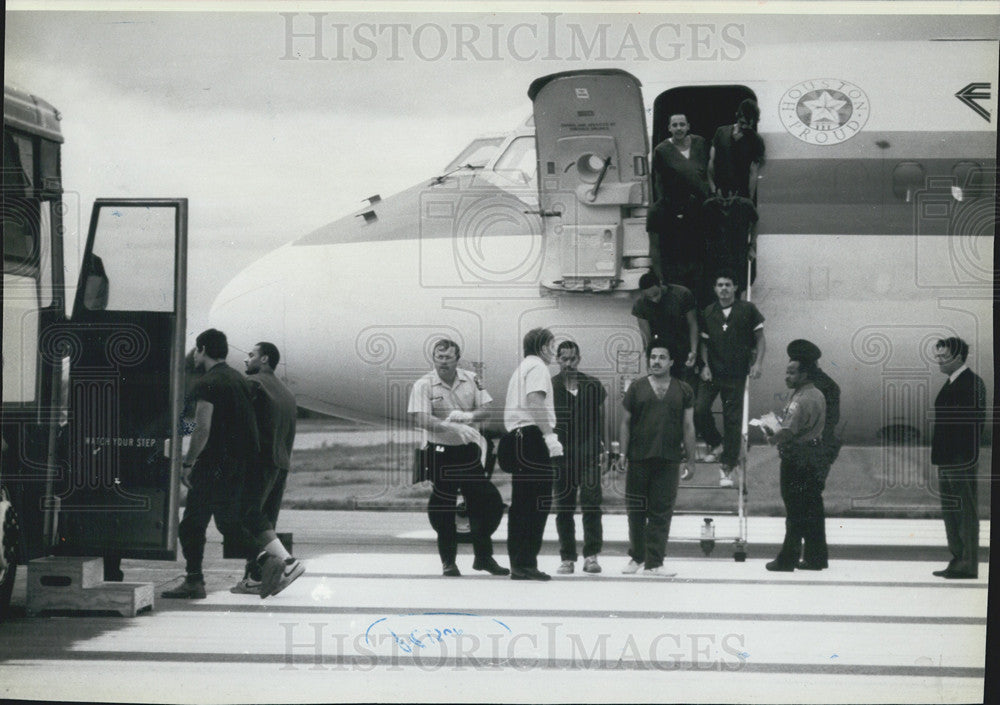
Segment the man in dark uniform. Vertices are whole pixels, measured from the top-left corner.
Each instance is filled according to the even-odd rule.
[[[161,594],[166,598],[204,598],[205,590],[202,563],[208,523],[214,515],[218,531],[243,546],[250,541],[240,522],[240,495],[247,470],[259,452],[259,437],[248,386],[243,376],[227,365],[228,343],[225,334],[215,329],[208,329],[197,336],[194,357],[195,366],[205,371],[191,391],[191,398],[195,403],[195,422],[186,459],[183,463],[181,481],[189,490],[178,534],[186,564],[186,577],[181,586]]]
[[[701,383],[697,389],[694,417],[696,429],[701,435],[709,448],[715,448],[722,442],[720,486],[733,487],[732,472],[739,460],[743,418],[743,398],[748,375],[752,379],[760,378],[766,347],[763,316],[753,303],[737,299],[736,279],[733,271],[721,270],[715,277],[714,288],[717,300],[702,312],[703,324],[701,353],[704,364],[701,371]],[[721,396],[722,402],[724,436],[719,433],[711,410],[716,396]]]
[[[764,162],[765,149],[763,141],[757,131],[760,111],[756,101],[746,98],[737,108],[735,124],[720,126],[714,135],[710,152],[708,173],[719,194],[723,196],[738,196],[750,199],[755,205],[758,173]]]
[[[765,425],[761,427],[769,441],[777,444],[781,459],[780,472],[781,495],[786,509],[786,530],[782,547],[776,559],[766,564],[766,570],[791,572],[795,569],[822,570],[828,565],[828,552],[825,534],[825,518],[822,497],[822,480],[825,464],[825,456],[821,447],[825,416],[825,399],[811,381],[816,369],[815,362],[791,359],[786,370],[786,384],[793,392],[780,418],[780,428],[772,429]],[[804,541],[804,559],[799,562],[799,556]]]
[[[561,371],[552,378],[553,396],[556,415],[556,434],[565,451],[564,462],[556,464],[556,476],[554,486],[554,503],[560,547],[561,564],[557,572],[563,574],[573,573],[577,558],[574,515],[578,493],[582,516],[584,541],[583,545],[584,573],[601,573],[597,557],[602,549],[602,492],[599,462],[601,441],[604,431],[604,404],[607,394],[600,380],[578,371],[580,351],[576,343],[568,340],[560,343],[557,349],[557,360]]]
[[[945,569],[933,572],[935,576],[951,579],[973,579],[978,577],[978,548],[979,530],[977,476],[982,427],[986,417],[986,390],[982,379],[970,370],[966,362],[969,348],[965,341],[954,336],[936,341],[935,358],[942,373],[949,376],[935,400],[935,413],[931,449],[931,462],[938,466],[939,488],[948,546],[953,558]]]
[[[245,378],[226,364],[228,345],[225,333],[209,328],[196,338],[195,363],[206,371],[192,389],[191,396],[196,401],[195,424],[180,481],[190,488],[178,533],[186,563],[186,578],[179,587],[161,593],[164,598],[202,598],[206,595],[202,566],[207,526],[213,516],[220,531],[228,541],[240,546],[250,546],[255,542],[252,515],[260,512],[262,497],[253,494],[254,483],[249,475],[259,472],[260,441],[249,385]],[[262,573],[261,598],[278,593],[304,572],[304,567],[283,549],[274,553],[269,548],[261,555]]]
[[[706,273],[710,274],[723,268],[732,270],[736,277],[735,283],[740,291],[745,291],[752,278],[748,281],[748,262],[756,258],[756,234],[758,218],[757,210],[750,199],[737,196],[714,196],[703,203],[704,251],[703,258]],[[693,291],[701,306],[707,305],[705,298],[711,296],[712,281],[706,280],[702,289]]]
[[[640,296],[635,302],[631,312],[636,318],[645,349],[654,337],[672,348],[674,357],[673,375],[692,385],[696,384],[695,364],[699,338],[699,331],[695,299],[691,292],[683,286],[672,284],[660,285],[660,279],[651,271],[642,275],[639,280]]]
[[[685,467],[689,472],[695,449],[695,433],[693,417],[694,392],[685,382],[670,378],[671,355],[667,345],[654,339],[647,350],[648,376],[636,379],[628,388],[622,402],[623,407],[619,431],[621,454],[616,460],[618,467],[626,472],[626,502],[629,533],[629,562],[622,570],[622,574],[634,574],[644,566],[642,575],[652,577],[673,577],[677,571],[662,565],[679,484],[682,443],[686,451]]]
[[[823,394],[826,405],[825,421],[822,438],[822,447],[826,464],[822,480],[824,488],[832,464],[838,456],[842,444],[836,433],[836,428],[839,422],[840,392],[839,385],[821,369],[816,366],[812,378],[813,385]],[[816,365],[821,356],[821,350],[813,343],[804,339],[792,340],[787,347],[788,358],[804,361]]]
[[[256,546],[248,557],[243,580],[230,590],[235,593],[260,594],[262,574],[259,558],[260,549],[270,554],[286,550],[277,537],[275,528],[290,466],[290,459],[295,435],[297,406],[294,395],[274,374],[281,355],[278,348],[270,342],[259,342],[250,350],[244,362],[252,392],[252,398],[261,444],[259,471],[248,474],[247,493],[249,498],[260,498],[260,511],[250,512],[248,529],[256,536]]]
[[[703,137],[690,134],[690,126],[684,114],[673,114],[669,120],[670,137],[653,148],[651,163],[653,202],[647,217],[647,230],[650,234],[651,250],[655,265],[663,280],[695,291],[700,288],[703,271],[702,259],[704,247],[700,216],[702,204],[714,191],[708,179],[709,148]]]
[[[466,500],[474,553],[473,569],[501,576],[511,572],[494,561],[491,535],[500,523],[503,513],[503,502],[498,490],[487,477],[480,458],[483,438],[473,425],[487,417],[491,397],[475,373],[458,368],[460,349],[457,343],[447,338],[435,342],[432,353],[435,369],[423,376],[413,385],[407,409],[415,425],[426,430],[428,441],[425,451],[434,489],[428,503],[429,520],[437,535],[437,544],[444,577],[459,577],[461,573],[456,564],[457,551],[456,506],[459,491]]]

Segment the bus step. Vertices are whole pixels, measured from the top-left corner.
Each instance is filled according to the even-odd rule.
[[[50,556],[29,561],[28,566],[26,611],[30,617],[43,612],[113,612],[125,616],[135,616],[140,612],[153,607],[154,587],[152,583],[103,582],[103,558],[98,558]]]

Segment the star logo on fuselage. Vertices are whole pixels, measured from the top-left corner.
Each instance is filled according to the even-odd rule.
[[[823,90],[817,99],[800,101],[811,113],[810,128],[824,130],[834,129],[842,124],[840,110],[848,104],[848,100],[835,98],[830,92]]]
[[[859,86],[844,80],[827,78],[802,81],[788,89],[780,99],[778,109],[780,120],[787,131],[801,141],[818,146],[839,144],[852,137],[864,128],[870,113],[868,97]]]

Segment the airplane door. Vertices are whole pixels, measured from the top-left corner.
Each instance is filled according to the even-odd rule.
[[[635,277],[623,277],[623,257],[648,255],[648,241],[641,212],[632,213],[648,204],[648,142],[640,81],[622,70],[589,70],[555,74],[537,79],[528,89],[533,105],[539,181],[539,195],[546,247],[546,260],[543,282],[549,288],[576,291],[597,291],[618,288]]]
[[[66,555],[106,555],[173,560],[176,556],[178,487],[181,460],[178,424],[182,411],[182,372],[184,359],[187,215],[187,199],[98,199],[94,204],[71,320],[65,333],[45,347],[68,359],[68,420],[63,447],[63,462],[53,488],[53,508],[57,510],[57,552]]]

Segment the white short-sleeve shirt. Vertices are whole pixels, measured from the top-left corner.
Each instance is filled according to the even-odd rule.
[[[547,366],[542,359],[534,355],[529,355],[524,358],[511,377],[507,391],[504,422],[508,431],[527,426],[535,425],[536,421],[527,402],[527,396],[532,392],[541,392],[545,393],[544,410],[550,425],[554,428],[556,421],[551,380]]]
[[[445,420],[452,410],[475,411],[492,401],[492,398],[483,386],[477,375],[467,370],[458,368],[453,386],[449,386],[440,379],[436,370],[431,371],[417,380],[412,387],[407,409],[408,413],[421,412],[429,414],[440,420]],[[431,443],[445,445],[464,445],[461,437],[450,431],[439,432],[427,430],[427,440]]]

